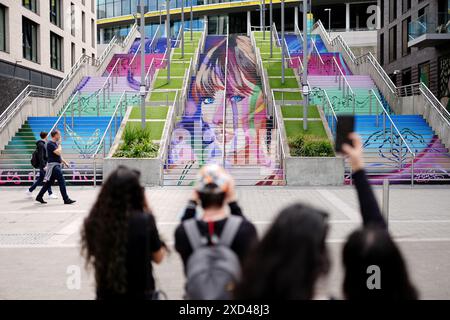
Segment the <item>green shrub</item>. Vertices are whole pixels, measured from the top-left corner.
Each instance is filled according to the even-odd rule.
[[[300,134],[296,136],[289,139],[289,144],[291,156],[306,157],[330,157],[334,156],[334,152],[333,147],[329,141],[330,140],[320,137]]]
[[[126,126],[123,136],[123,142],[118,149],[114,155],[114,157],[129,158],[153,158],[157,157],[159,146],[151,141],[151,132],[148,127],[144,129],[134,126]]]

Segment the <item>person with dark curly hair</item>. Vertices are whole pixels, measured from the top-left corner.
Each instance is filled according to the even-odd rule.
[[[98,197],[88,216],[85,220],[82,230],[82,249],[87,265],[92,265],[95,272],[97,299],[156,299],[155,282],[152,272],[152,262],[159,263],[163,260],[165,253],[165,245],[161,239],[153,216],[145,198],[145,190],[139,181],[140,173],[120,165],[105,181]]]

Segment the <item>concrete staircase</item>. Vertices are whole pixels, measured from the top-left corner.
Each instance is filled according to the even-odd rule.
[[[330,53],[326,51],[325,46],[319,35],[315,35],[315,40],[320,54],[310,54],[308,67],[309,75],[308,80],[312,89],[324,90],[330,99],[335,114],[354,114],[356,118],[356,132],[361,135],[364,145],[366,162],[370,179],[374,183],[381,183],[385,179],[389,179],[391,183],[419,183],[450,183],[450,156],[449,151],[422,116],[416,115],[394,115],[386,101],[370,76],[366,75],[352,75],[340,52]],[[295,48],[290,55],[302,57],[302,45],[297,37],[290,36],[288,49]],[[312,96],[312,102],[321,106],[323,93],[317,91]],[[345,91],[343,77],[339,78],[338,69],[332,58],[335,58],[345,77],[347,85]],[[351,168],[347,162],[346,167],[346,182],[350,183]],[[331,128],[334,120],[332,115],[326,112],[326,117]],[[294,59],[291,67],[298,68]],[[349,94],[348,85],[355,95]]]

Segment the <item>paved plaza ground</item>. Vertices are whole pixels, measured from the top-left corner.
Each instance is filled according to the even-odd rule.
[[[41,205],[25,198],[23,188],[0,188],[0,299],[91,299],[95,297],[92,272],[86,271],[84,262],[80,255],[79,238],[80,225],[94,201],[98,190],[91,187],[69,187],[69,195],[78,202],[71,206],[64,206],[61,200],[49,200],[49,205]],[[404,253],[412,277],[424,299],[450,299],[450,187],[391,187],[389,227]],[[238,188],[239,201],[246,215],[256,224],[261,235],[279,210],[288,204],[299,201],[327,210],[330,214],[331,228],[328,241],[332,260],[332,269],[328,281],[328,292],[340,298],[342,277],[341,254],[343,244],[349,232],[360,225],[358,205],[355,191],[351,186],[326,188],[260,187],[246,187]],[[185,204],[191,193],[191,188],[147,188],[147,194],[163,238],[173,247],[173,233]],[[170,299],[181,299],[183,290],[183,275],[181,262],[176,252],[172,251],[164,263],[156,267],[155,272],[159,287],[166,292]],[[68,278],[81,269],[81,285],[79,289],[67,286]],[[381,189],[377,188],[376,193],[381,201]]]

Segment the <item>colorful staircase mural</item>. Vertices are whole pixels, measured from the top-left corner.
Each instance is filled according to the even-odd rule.
[[[185,112],[173,131],[166,165],[164,171],[164,185],[190,185],[194,183],[199,168],[208,163],[217,163],[225,166],[234,177],[238,185],[284,185],[283,175],[272,136],[273,125],[268,117],[261,85],[261,80],[257,72],[256,56],[249,37],[231,35],[228,40],[223,36],[207,36],[205,46],[205,53],[200,55],[198,72],[191,80],[189,95]]]
[[[313,46],[308,44],[309,64],[308,62],[309,84],[313,91],[311,103],[321,105],[324,90],[327,93],[336,114],[356,114],[356,132],[362,137],[365,150],[365,158],[370,179],[374,183],[379,184],[385,179],[389,179],[393,183],[410,183],[414,167],[414,182],[424,184],[450,182],[450,156],[448,148],[442,143],[422,116],[418,115],[394,115],[370,76],[366,75],[353,75],[339,52],[327,52],[325,45],[319,35],[312,35],[318,50],[312,50]],[[302,58],[303,54],[301,40],[295,35],[290,34],[286,39],[292,60],[290,68],[300,68],[300,63],[294,57]],[[344,91],[343,78],[339,79],[339,70],[337,66],[341,69],[353,94],[349,94],[349,89]],[[346,182],[350,184],[350,166],[346,164]],[[333,121],[333,115],[325,114],[330,126]],[[393,124],[389,121],[389,116],[392,120]]]

